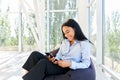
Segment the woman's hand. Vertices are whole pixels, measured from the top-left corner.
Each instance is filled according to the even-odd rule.
[[[49,55],[48,58],[48,59],[55,64],[57,64],[57,59],[56,61],[55,57],[52,57],[52,59]]]
[[[61,60],[57,61],[57,64],[61,67],[65,68],[66,67],[70,67],[71,66],[71,62],[67,60]]]

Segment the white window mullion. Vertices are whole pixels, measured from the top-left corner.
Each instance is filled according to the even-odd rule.
[[[96,4],[97,14],[97,52],[96,57],[98,65],[99,64],[103,64],[103,30],[104,20],[103,22],[104,15],[103,4],[103,0],[96,0]]]

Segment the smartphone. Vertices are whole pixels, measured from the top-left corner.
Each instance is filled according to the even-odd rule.
[[[54,56],[48,52],[44,53],[48,56],[50,56],[50,58],[53,58]],[[55,61],[58,61],[56,58]]]
[[[55,57],[53,55],[48,52],[44,53],[48,56],[50,56],[50,58]]]

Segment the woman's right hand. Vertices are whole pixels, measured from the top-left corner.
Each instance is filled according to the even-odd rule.
[[[52,59],[49,55],[48,57],[49,61],[54,62],[52,63],[57,64],[57,62],[55,58],[56,57],[52,57]]]
[[[48,58],[51,62],[54,62],[55,61],[55,57],[52,57],[52,59],[49,55]]]

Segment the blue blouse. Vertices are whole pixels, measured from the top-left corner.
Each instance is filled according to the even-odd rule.
[[[88,40],[82,41],[80,41],[76,40],[71,46],[70,43],[66,38],[62,43],[62,45],[61,45],[59,50],[55,58],[59,60],[63,59],[61,60],[67,60],[71,62],[72,63],[70,67],[72,69],[81,69],[88,68],[90,65],[90,61],[91,63],[90,58],[90,44]]]

